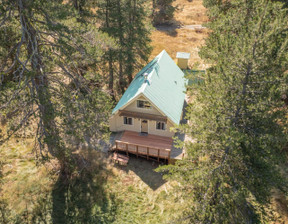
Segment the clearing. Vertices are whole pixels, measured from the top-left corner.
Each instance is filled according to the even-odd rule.
[[[177,187],[178,183],[164,181],[161,174],[154,171],[160,164],[131,156],[128,165],[124,167],[113,164],[105,154],[91,151],[87,155],[80,151],[79,155],[86,160],[88,165],[87,169],[82,170],[81,175],[75,174],[69,186],[63,186],[58,178],[58,173],[54,172],[59,169],[56,161],[50,161],[45,165],[37,164],[32,152],[33,144],[33,139],[20,139],[14,138],[0,148],[0,166],[2,166],[2,172],[0,192],[0,208],[5,214],[3,218],[9,223],[118,223],[166,223],[178,217],[185,209],[185,205],[181,199],[181,194],[170,189]],[[179,9],[175,16],[175,24],[166,29],[156,28],[152,33],[152,44],[154,48],[151,57],[152,58],[164,49],[175,59],[177,50],[191,53],[190,66],[197,62],[202,63],[198,55],[199,47],[204,44],[204,38],[208,36],[208,31],[199,27],[188,27],[192,25],[200,25],[208,20],[201,0],[186,1],[181,0],[175,2]]]
[[[168,26],[158,26],[152,33],[152,42],[153,50],[150,58],[152,59],[164,49],[165,49],[170,56],[174,59],[176,58],[176,54],[178,51],[183,52],[187,52],[191,54],[189,62],[190,67],[197,63],[200,65],[196,66],[201,70],[206,68],[206,66],[201,59],[198,54],[200,47],[205,43],[205,39],[208,35],[208,29],[203,29],[202,26],[208,21],[208,17],[206,15],[206,8],[203,7],[202,0],[195,0],[191,1],[185,0],[176,0],[174,3],[175,7],[177,4],[178,9],[175,15],[175,19],[172,25]]]

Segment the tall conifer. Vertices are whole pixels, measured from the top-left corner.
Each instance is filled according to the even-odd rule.
[[[103,137],[102,133],[105,129],[105,124],[109,111],[109,100],[105,93],[99,88],[90,88],[91,78],[97,83],[99,78],[90,70],[90,75],[80,69],[80,63],[89,63],[97,53],[90,49],[91,44],[95,50],[100,49],[95,42],[95,38],[85,30],[77,29],[78,23],[70,5],[59,1],[2,0],[0,5],[0,32],[12,30],[16,35],[13,44],[8,38],[2,39],[0,61],[4,62],[1,66],[1,74],[4,78],[12,72],[13,78],[1,83],[0,88],[0,111],[3,119],[8,121],[8,134],[1,139],[0,143],[12,136],[21,129],[27,127],[31,128],[36,123],[35,136],[35,144],[38,154],[45,158],[52,156],[56,157],[60,163],[62,175],[66,176],[71,173],[72,157],[72,150],[79,142],[95,138],[97,143]],[[12,45],[8,51],[2,50],[2,45]]]
[[[108,66],[109,76],[109,87],[111,92],[118,92],[120,95],[124,93],[125,89],[133,79],[134,72],[142,66],[148,59],[151,52],[149,24],[146,22],[147,18],[147,14],[144,1],[140,0],[105,0],[99,3],[98,17],[101,22],[100,30],[107,34],[114,39],[117,44],[117,49],[110,49],[103,58],[104,64]]]
[[[201,51],[201,56],[211,65],[203,79],[204,81],[197,86],[192,86],[189,94],[195,98],[188,106],[188,125],[181,127],[194,141],[184,143],[187,150],[187,157],[173,166],[165,167],[171,172],[168,176],[179,181],[182,187],[188,207],[184,218],[179,222],[202,223],[264,223],[269,220],[269,216],[265,213],[265,206],[270,203],[270,197],[273,189],[280,189],[287,194],[287,179],[279,169],[279,165],[286,157],[282,149],[288,141],[285,131],[287,123],[287,108],[281,100],[281,96],[287,87],[288,51],[287,10],[283,8],[283,4],[276,1],[262,0],[244,0],[219,1],[205,0],[211,22],[207,25],[212,31]]]

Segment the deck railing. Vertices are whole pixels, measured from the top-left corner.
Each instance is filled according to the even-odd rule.
[[[170,154],[171,150],[169,149],[162,149],[154,147],[150,147],[143,145],[138,144],[134,144],[127,142],[116,140],[115,142],[116,150],[123,151],[127,153],[127,154],[130,153],[135,154],[138,158],[138,156],[147,157],[148,160],[150,156],[151,157],[156,157],[159,162],[159,160],[160,158],[169,160],[170,158]]]

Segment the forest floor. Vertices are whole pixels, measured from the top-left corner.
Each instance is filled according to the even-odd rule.
[[[174,187],[177,187],[178,183],[165,181],[162,177],[163,174],[154,171],[160,164],[142,159],[131,157],[127,166],[122,166],[112,163],[107,155],[93,150],[87,153],[87,150],[79,151],[77,154],[83,156],[88,165],[78,173],[76,172],[73,176],[68,185],[63,185],[63,182],[58,179],[57,166],[57,162],[53,160],[43,164],[37,164],[33,153],[31,153],[33,146],[33,139],[26,139],[26,141],[14,139],[9,142],[0,148],[0,155],[2,166],[2,188],[0,192],[0,199],[2,206],[6,206],[6,221],[2,223],[116,223],[137,223],[141,224],[146,223],[166,223],[178,217],[183,210],[184,206],[179,193],[170,190]]]
[[[4,208],[6,212],[5,217],[7,223],[115,223],[167,223],[181,215],[185,207],[179,192],[171,190],[176,187],[179,183],[164,180],[162,174],[155,171],[159,164],[143,159],[137,159],[131,156],[127,168],[112,164],[105,154],[94,152],[93,156],[86,157],[89,163],[88,172],[84,171],[75,175],[71,183],[67,187],[58,180],[57,162],[53,160],[44,164],[38,164],[33,151],[34,144],[33,139],[20,139],[14,138],[0,148],[0,166],[2,166],[2,175],[0,172],[0,210]],[[184,25],[200,25],[207,21],[206,12],[201,0],[186,1],[182,0],[176,0],[179,9],[175,16],[175,21],[168,27],[155,29],[151,34],[153,50],[151,59],[165,49],[174,60],[178,50],[191,53],[191,65],[201,61],[198,55],[199,47],[204,44],[204,39],[207,35],[207,29],[189,28]]]
[[[105,154],[93,151],[88,155],[84,155],[88,162],[89,166],[81,172],[75,175],[69,185],[63,185],[58,178],[57,168],[57,162],[53,160],[43,164],[38,164],[32,151],[34,144],[32,139],[15,139],[0,147],[0,166],[2,166],[2,179],[0,174],[0,206],[6,207],[6,219],[13,223],[50,223],[115,223],[119,224],[134,223],[144,224],[153,223],[167,223],[181,215],[186,206],[181,198],[181,192],[173,190],[178,187],[178,183],[164,180],[162,174],[154,171],[160,164],[142,159],[137,159],[131,156],[127,168],[113,164]],[[176,0],[174,4],[178,6],[174,22],[170,26],[158,27],[152,32],[152,44],[153,48],[151,59],[165,49],[174,60],[178,51],[188,52],[192,55],[189,64],[191,68],[198,63],[197,68],[202,69],[207,68],[198,55],[199,49],[204,43],[209,31],[199,26],[207,22],[206,10],[202,4],[202,0]],[[284,211],[287,206],[282,202]],[[281,196],[276,200],[281,200]]]

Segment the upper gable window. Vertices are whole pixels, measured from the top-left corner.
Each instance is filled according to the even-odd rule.
[[[150,102],[141,100],[137,100],[137,107],[139,108],[143,108],[150,109],[151,107],[151,106]]]

